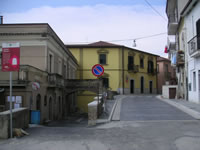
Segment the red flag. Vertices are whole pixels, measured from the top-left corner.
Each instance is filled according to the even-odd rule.
[[[168,47],[166,45],[165,48],[164,53],[168,53]]]

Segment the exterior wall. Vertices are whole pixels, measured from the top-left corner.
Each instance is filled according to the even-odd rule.
[[[160,61],[157,61],[158,66],[159,64],[158,74],[157,72],[158,80],[158,93],[161,94],[162,94],[162,86],[166,84],[166,81],[168,81],[169,85],[173,85],[177,83],[174,80],[176,79],[176,75],[174,67],[171,66],[171,62],[167,60],[159,60]],[[166,72],[165,67],[166,64],[168,67],[168,72]],[[168,74],[169,76],[166,75]]]
[[[28,128],[29,122],[29,110],[26,108],[20,108],[16,109],[13,109],[13,128],[20,128],[25,129],[23,128]],[[10,132],[10,111],[5,111],[0,113],[0,140],[1,138],[4,139],[9,138]]]
[[[109,78],[109,90],[113,91],[117,91],[117,92],[122,94],[123,92],[123,81],[124,83],[124,93],[126,94],[130,94],[130,80],[134,80],[135,81],[135,85],[134,94],[140,94],[140,79],[142,75],[144,78],[144,94],[149,94],[149,81],[153,81],[153,86],[152,93],[157,93],[157,85],[156,74],[150,75],[152,74],[147,73],[147,69],[149,56],[151,56],[153,60],[154,65],[154,69],[156,69],[156,56],[145,53],[140,52],[136,50],[131,50],[127,48],[118,47],[114,48],[89,48],[81,47],[81,46],[78,48],[73,48],[69,47],[70,50],[77,60],[78,60],[79,64],[79,69],[77,72],[77,76],[81,79],[93,79],[97,78],[92,74],[92,68],[95,64],[99,64],[99,52],[101,51],[106,54],[107,60],[107,64],[103,65],[104,69],[104,73],[103,77],[105,77]],[[95,93],[93,93],[86,91],[88,92],[81,92],[81,94],[78,94],[77,101],[79,108],[85,112],[87,112],[87,106],[89,102],[93,101],[93,97],[95,96]],[[144,54],[144,68],[139,68],[139,72],[135,73],[128,71],[128,54],[130,51],[135,53],[134,60],[134,65],[140,65],[140,60],[139,58],[140,54]],[[124,62],[124,68],[123,68],[122,63],[123,60]],[[123,76],[123,69],[124,69],[124,79],[122,78]]]
[[[72,109],[66,105],[70,103],[67,101],[73,101],[65,94],[67,93],[64,88],[64,79],[75,79],[76,77],[77,63],[75,59],[65,47],[64,42],[63,44],[48,24],[44,24],[40,25],[36,24],[28,24],[24,25],[20,24],[16,25],[8,25],[4,24],[0,26],[0,33],[5,33],[0,35],[0,49],[3,42],[20,42],[20,72],[13,72],[13,96],[22,96],[22,104],[19,105],[22,107],[26,107],[30,110],[34,110],[39,109],[41,113],[41,123],[42,123],[48,120],[53,120],[60,119],[66,115],[68,111],[67,109]],[[5,89],[4,94],[4,101],[6,101],[6,109],[10,108],[6,99],[9,94],[9,72],[0,72],[0,90],[1,88]],[[32,85],[33,81],[39,83],[40,87],[38,90],[33,90]],[[49,54],[53,55],[52,65],[51,69],[52,71],[50,73],[50,63]],[[40,96],[40,100],[38,104],[40,108],[37,107],[37,100]],[[73,100],[74,102],[75,97],[74,95]],[[52,34],[47,34],[50,32]],[[6,36],[3,34],[8,34]]]
[[[170,85],[166,85],[162,86],[162,89],[163,93],[162,94],[163,98],[169,99],[169,89],[172,88],[176,88],[176,92],[177,90],[177,86],[173,85],[174,86]]]
[[[188,77],[189,93],[188,97],[189,101],[197,103],[200,103],[200,84],[199,86],[200,76],[197,74],[199,74],[200,66],[200,57],[196,57],[196,58],[190,56],[189,53],[189,48],[186,54],[187,54],[188,59]],[[199,0],[193,9],[185,16],[185,23],[187,31],[186,33],[187,35],[187,41],[185,42],[189,42],[195,35],[196,37],[196,22],[199,18],[200,20],[200,3]],[[193,72],[197,73],[196,74],[196,83],[194,83]],[[196,84],[196,91],[194,88],[194,84]]]
[[[140,80],[143,75],[144,79],[144,94],[150,94],[149,87],[149,81],[152,81],[153,83],[153,93],[156,94],[157,92],[157,87],[156,73],[152,75],[147,72],[148,65],[148,61],[149,57],[152,57],[153,59],[154,69],[155,71],[157,66],[156,63],[156,56],[154,56],[144,53],[135,51],[134,60],[134,65],[138,65],[139,67],[139,71],[137,73],[129,72],[128,69],[128,53],[131,51],[127,49],[125,49],[124,60],[125,67],[124,78],[125,76],[124,81],[126,90],[125,91],[126,94],[130,94],[130,80],[134,80],[135,86],[135,94],[139,94],[141,93],[140,90],[141,85],[140,84]],[[144,55],[144,68],[141,68],[140,65],[140,56],[141,54]],[[118,88],[122,88],[122,86]],[[128,82],[127,80],[128,78]]]

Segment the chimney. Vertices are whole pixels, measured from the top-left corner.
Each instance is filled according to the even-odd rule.
[[[0,24],[3,24],[3,16],[0,16]]]

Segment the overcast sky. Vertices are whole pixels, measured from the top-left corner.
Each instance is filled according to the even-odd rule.
[[[167,32],[167,18],[165,14],[166,0],[147,0],[160,14],[156,13],[144,0],[0,0],[0,15],[4,15],[4,23],[49,23],[50,25],[65,44],[75,44],[88,42],[105,41],[132,47],[134,41],[129,39],[136,39],[136,49],[138,49],[166,57],[164,53],[164,48],[167,43],[167,34],[164,34],[148,38],[140,38],[152,35]],[[121,40],[123,41],[116,41]]]

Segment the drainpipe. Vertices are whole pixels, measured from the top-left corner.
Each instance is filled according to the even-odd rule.
[[[123,90],[122,93],[124,96],[124,47],[122,47],[122,86]]]

